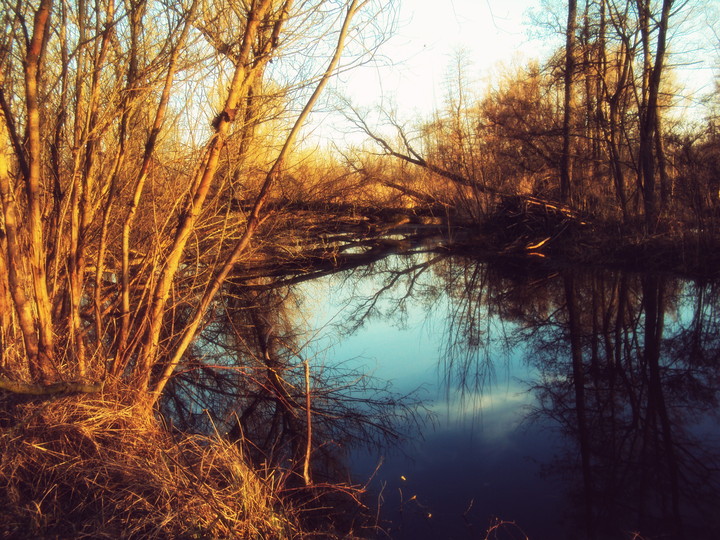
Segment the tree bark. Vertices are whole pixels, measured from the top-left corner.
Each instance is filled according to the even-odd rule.
[[[4,242],[0,243],[6,250],[2,257],[7,261],[7,275],[9,291],[18,317],[18,322],[22,335],[31,375],[42,381],[49,375],[37,363],[39,347],[35,322],[30,302],[25,293],[25,284],[21,276],[23,271],[25,259],[21,252],[18,230],[18,214],[9,174],[10,166],[10,159],[7,152],[5,114],[0,119],[0,195],[2,202],[4,225]]]
[[[156,286],[153,291],[148,313],[149,326],[144,337],[136,374],[138,378],[138,389],[142,392],[149,389],[151,367],[156,360],[164,311],[174,277],[178,269],[184,249],[202,208],[216,172],[231,120],[231,111],[235,111],[245,89],[249,83],[250,58],[251,48],[256,39],[257,33],[266,13],[272,4],[272,0],[261,0],[259,5],[253,6],[249,12],[240,52],[226,101],[223,113],[219,115],[216,130],[206,150],[204,161],[204,167],[200,170],[191,199],[180,219],[171,249],[163,266],[159,273]]]
[[[150,132],[145,143],[141,165],[135,180],[132,198],[122,226],[121,267],[121,324],[119,344],[116,358],[117,366],[122,368],[124,355],[129,333],[130,321],[130,245],[132,226],[152,164],[152,158],[165,117],[178,64],[179,54],[187,38],[191,24],[194,18],[198,2],[194,1],[187,14],[182,31],[170,55],[169,63],[161,95]],[[134,71],[129,71],[128,76],[128,89],[132,88],[136,84]]]
[[[51,377],[52,360],[54,353],[54,340],[51,304],[47,284],[41,201],[41,133],[38,91],[41,63],[48,31],[52,0],[42,0],[35,14],[32,34],[25,59],[25,82],[27,122],[28,174],[25,178],[25,188],[28,206],[28,226],[30,234],[30,260],[38,327],[37,373],[45,380]]]
[[[575,69],[575,39],[577,12],[577,0],[568,0],[568,15],[566,31],[565,67],[564,80],[563,125],[563,143],[560,167],[561,202],[568,203],[572,200],[572,161],[571,156],[572,150],[572,120],[574,104],[573,93],[573,81]]]
[[[101,383],[90,384],[81,382],[62,382],[44,385],[40,384],[33,384],[7,380],[0,377],[0,389],[12,393],[25,395],[44,396],[53,396],[59,394],[88,393],[97,393],[101,391],[103,387]]]
[[[663,0],[661,16],[658,26],[658,35],[654,61],[647,76],[647,99],[641,114],[639,159],[642,178],[646,232],[652,233],[657,229],[658,209],[656,191],[656,156],[653,150],[655,145],[655,135],[658,128],[658,101],[666,51],[666,42],[669,18],[673,2],[672,0]],[[638,0],[645,17],[649,17],[645,10],[649,10],[649,5],[645,4],[642,0]],[[650,56],[648,38],[643,38],[646,58]],[[648,29],[644,28],[643,35],[647,34]]]

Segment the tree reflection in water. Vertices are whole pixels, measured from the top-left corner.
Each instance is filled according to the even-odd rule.
[[[537,414],[554,418],[572,444],[566,456],[554,468],[573,481],[569,500],[582,501],[574,516],[592,538],[635,530],[648,537],[693,538],[713,538],[720,532],[716,511],[720,498],[718,445],[702,431],[702,422],[717,414],[719,333],[717,329],[719,300],[716,286],[687,283],[665,277],[604,272],[581,276],[567,270],[557,279],[562,280],[564,294],[558,297],[556,310],[542,323],[547,329],[534,335],[534,363],[542,376],[535,388],[540,403]],[[579,475],[567,466],[581,469]],[[694,342],[695,350],[684,346]],[[686,313],[694,313],[689,322]]]
[[[409,252],[385,257],[373,252],[369,266],[353,263],[330,278],[352,306],[335,330],[348,336],[375,318],[401,325],[413,309],[443,318],[439,368],[448,400],[480,400],[472,410],[482,410],[481,398],[491,385],[496,371],[511,351],[522,351],[530,380],[523,381],[535,397],[529,420],[557,426],[565,450],[544,468],[547,474],[564,481],[566,503],[551,522],[563,522],[561,534],[593,539],[631,537],[633,531],[645,538],[715,538],[720,533],[718,468],[720,464],[717,408],[720,371],[720,289],[716,283],[695,283],[665,276],[630,274],[618,271],[551,268],[521,260],[516,265],[456,256],[438,249],[413,245]],[[385,383],[313,355],[308,344],[318,330],[307,327],[302,285],[303,275],[231,281],[179,376],[175,378],[163,409],[171,422],[203,432],[216,430],[239,443],[256,464],[284,465],[288,487],[304,484],[303,465],[309,439],[311,446],[310,475],[315,486],[327,486],[347,477],[346,451],[355,445],[392,443],[408,425],[422,420],[416,395],[394,396]],[[308,429],[304,361],[310,361],[312,434]]]
[[[277,474],[284,470],[284,478],[267,478],[277,485],[285,486],[289,495],[313,519],[325,520],[334,533],[372,527],[359,502],[363,486],[351,484],[344,457],[348,448],[357,445],[386,445],[399,438],[399,431],[410,429],[419,417],[416,413],[420,402],[412,395],[398,395],[390,391],[387,382],[377,381],[362,373],[326,363],[322,357],[313,357],[308,342],[315,330],[304,327],[303,303],[290,286],[280,286],[272,279],[255,279],[250,282],[229,282],[195,348],[187,355],[179,374],[172,380],[167,397],[162,404],[164,416],[178,428],[204,433],[216,432],[236,442],[259,469]],[[328,507],[349,508],[354,512],[331,512]],[[313,489],[297,489],[307,484]]]
[[[368,317],[396,318],[407,312],[409,302],[418,302],[423,311],[442,303],[446,319],[441,365],[448,398],[481,396],[493,376],[501,349],[510,350],[524,343],[527,366],[537,373],[537,379],[525,381],[537,399],[529,419],[557,426],[565,441],[564,452],[546,466],[546,473],[562,478],[567,488],[562,520],[567,533],[576,538],[631,538],[718,538],[720,523],[716,510],[720,504],[718,420],[717,411],[720,368],[720,292],[716,283],[696,283],[666,276],[633,274],[608,270],[551,269],[521,261],[516,267],[434,254],[388,258],[363,271],[372,274],[377,285],[371,295],[362,287],[355,292],[354,311],[347,321],[347,331],[358,329]]]

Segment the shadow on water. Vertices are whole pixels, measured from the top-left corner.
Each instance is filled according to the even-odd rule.
[[[599,269],[552,268],[544,264],[486,262],[416,245],[405,252],[373,257],[332,274],[324,269],[314,282],[296,274],[232,282],[194,353],[206,361],[187,365],[165,406],[169,419],[200,431],[217,429],[244,446],[256,463],[283,463],[296,485],[303,483],[302,467],[310,438],[313,481],[322,486],[354,473],[357,486],[376,473],[364,500],[369,508],[365,521],[347,515],[349,526],[377,538],[647,538],[708,539],[720,536],[720,476],[720,434],[717,410],[720,379],[720,284]],[[308,436],[306,383],[310,382],[312,434]],[[382,530],[367,527],[378,503]],[[305,361],[311,368],[309,381],[305,380]],[[216,356],[215,366],[208,367],[208,356]]]

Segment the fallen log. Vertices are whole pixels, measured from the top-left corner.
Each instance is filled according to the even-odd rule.
[[[0,390],[23,395],[43,396],[61,394],[86,393],[97,393],[101,391],[103,387],[102,383],[69,382],[65,381],[49,384],[39,384],[27,383],[0,378]]]

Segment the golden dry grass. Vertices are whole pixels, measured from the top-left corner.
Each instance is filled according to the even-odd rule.
[[[83,395],[15,405],[5,419],[0,435],[1,466],[0,471],[0,533],[6,537],[35,538],[288,538],[299,536],[296,524],[281,507],[269,475],[264,478],[247,466],[238,447],[216,438],[172,434],[140,407],[124,404],[121,399]]]

